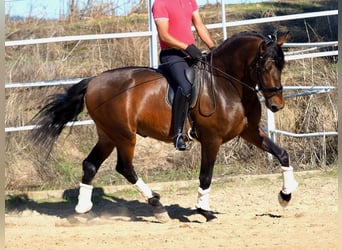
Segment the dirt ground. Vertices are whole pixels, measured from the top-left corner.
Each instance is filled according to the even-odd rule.
[[[197,214],[194,207],[197,196],[197,181],[165,183],[151,183],[150,187],[161,194],[163,203],[167,210],[171,219],[166,223],[159,223],[154,219],[151,209],[140,195],[129,186],[97,190],[106,194],[101,196],[94,196],[94,206],[92,212],[81,216],[74,213],[75,200],[57,201],[48,193],[49,199],[30,199],[14,208],[8,209],[5,215],[5,249],[57,249],[72,250],[81,249],[85,250],[128,249],[289,249],[337,249],[337,177],[321,171],[314,172],[295,173],[300,184],[288,207],[282,208],[278,203],[277,196],[282,184],[280,175],[223,177],[214,180],[210,197],[212,209],[217,212],[217,220],[207,223],[202,216]]]

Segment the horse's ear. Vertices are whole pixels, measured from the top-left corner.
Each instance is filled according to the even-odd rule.
[[[282,35],[279,37],[278,36],[277,43],[280,47],[281,46],[285,43],[288,37],[289,33],[289,31],[288,31]]]

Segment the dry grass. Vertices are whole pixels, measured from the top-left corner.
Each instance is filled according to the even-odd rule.
[[[12,47],[6,47],[6,82],[24,82],[93,76],[107,69],[130,65],[148,65],[148,40],[144,38],[128,38],[75,42],[70,42]],[[94,126],[73,127],[72,134],[67,128],[58,141],[51,160],[47,162],[27,143],[26,132],[6,133],[6,189],[12,189],[36,187],[41,188],[56,188],[75,185],[79,182],[81,174],[81,163],[96,142],[96,134]],[[81,34],[139,31],[148,29],[146,15],[136,14],[126,17],[104,17],[92,12],[96,18],[71,19],[47,22],[36,20],[27,20],[20,22],[6,21],[6,38],[10,40]],[[337,131],[337,90],[329,93],[288,99],[284,110],[276,114],[276,128],[297,133],[304,133],[316,131]],[[139,174],[148,178],[153,175],[160,179],[161,170],[175,170],[171,177],[169,172],[165,175],[170,178],[192,178],[198,169],[201,149],[196,144],[189,152],[178,153],[173,150],[173,146],[148,139],[139,138],[135,162]],[[277,143],[289,151],[292,163],[297,169],[316,169],[335,164],[337,160],[337,137],[294,138],[277,135]],[[254,173],[269,173],[275,171],[276,162],[270,162],[267,154],[237,138],[221,147],[217,161],[218,169],[217,174]],[[33,116],[41,106],[48,95],[61,91],[63,87],[40,87],[36,88],[6,89],[6,127],[28,125]],[[283,85],[337,85],[336,61],[326,59],[301,60],[288,63],[283,74]],[[104,164],[97,176],[98,183],[115,184],[123,180],[114,173],[116,157],[114,153]],[[244,29],[264,31],[289,29],[288,24],[273,26],[265,25],[235,28],[228,32],[237,32]],[[204,11],[204,18],[207,23],[218,22],[219,8]],[[220,30],[212,30],[212,35],[218,44],[222,36]],[[260,9],[260,16],[272,13],[266,9]],[[305,34],[309,40],[313,40],[312,31]],[[88,119],[85,111],[81,116],[82,119]],[[233,17],[237,18],[244,13],[239,12]],[[295,42],[296,31],[292,36]],[[316,39],[325,35],[317,35]],[[181,171],[184,176],[178,176]]]

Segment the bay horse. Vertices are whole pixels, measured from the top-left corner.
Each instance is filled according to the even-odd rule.
[[[267,108],[274,112],[284,108],[284,99],[282,93],[281,74],[285,64],[282,46],[287,39],[288,33],[282,35],[277,38],[264,36],[256,32],[242,32],[232,36],[203,58],[197,65],[198,97],[190,109],[188,127],[201,145],[201,157],[198,194],[196,206],[198,212],[209,221],[216,218],[208,203],[214,165],[220,146],[237,136],[241,137],[261,149],[275,156],[281,164],[283,180],[283,186],[278,196],[281,205],[286,206],[291,198],[291,193],[296,189],[298,184],[294,178],[292,165],[290,166],[288,153],[272,141],[259,126],[261,118],[261,106],[257,92],[262,92]],[[41,109],[33,120],[37,126],[32,135],[33,140],[47,148],[52,149],[54,143],[67,123],[76,120],[78,114],[86,107],[96,126],[98,137],[97,143],[83,162],[83,174],[79,189],[78,203],[75,209],[77,213],[86,213],[92,209],[92,180],[103,162],[116,147],[117,154],[116,171],[125,177],[145,198],[152,207],[155,216],[162,221],[169,218],[166,210],[161,203],[159,194],[152,191],[136,173],[132,163],[137,135],[147,136],[165,142],[172,142],[173,135],[171,106],[167,101],[168,83],[166,78],[156,69],[148,67],[138,67],[132,66],[106,71],[96,76],[84,79],[68,88],[62,93],[51,96],[47,104]]]

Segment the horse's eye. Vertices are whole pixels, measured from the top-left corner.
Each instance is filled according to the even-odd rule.
[[[263,71],[267,72],[271,70],[273,66],[274,62],[274,60],[270,60],[270,59],[266,61],[263,68]]]
[[[279,68],[282,69],[284,66],[284,60],[282,58],[278,58],[274,60],[275,65]]]

